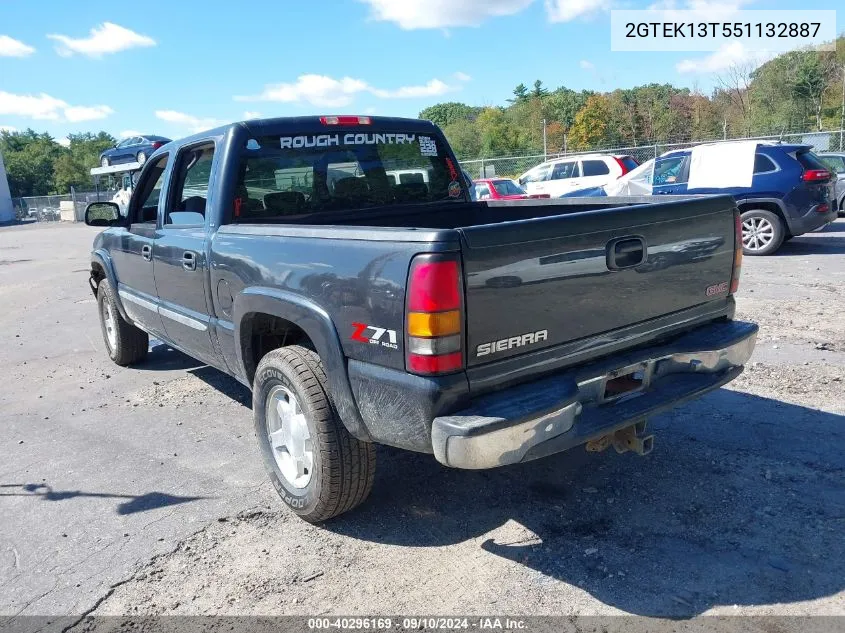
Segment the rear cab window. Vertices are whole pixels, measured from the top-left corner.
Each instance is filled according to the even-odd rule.
[[[324,133],[266,135],[250,139],[241,150],[238,177],[232,208],[234,222],[265,221],[289,221],[321,213],[409,204],[467,202],[462,174],[439,137],[393,130],[376,132],[362,127],[327,127]]]

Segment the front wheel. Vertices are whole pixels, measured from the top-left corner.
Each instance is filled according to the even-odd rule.
[[[110,165],[110,161],[108,157],[102,157],[101,162],[101,166],[104,167],[109,167]]]
[[[110,358],[117,364],[123,366],[131,365],[141,361],[146,357],[149,345],[149,338],[147,334],[124,319],[118,310],[114,297],[113,291],[107,279],[103,279],[98,285],[97,298],[100,316],[101,327],[105,344]]]
[[[781,219],[775,214],[766,210],[759,209],[746,211],[741,214],[743,251],[744,255],[759,256],[770,255],[776,251],[784,241],[786,233]]]
[[[371,491],[375,470],[375,449],[373,444],[359,441],[348,433],[337,415],[327,389],[327,381],[320,358],[313,350],[294,345],[273,350],[263,357],[256,372],[253,388],[253,410],[255,429],[264,462],[273,484],[283,501],[301,518],[312,523],[324,521],[348,511],[363,502]]]
[[[136,157],[138,163],[142,165],[146,162],[147,157],[145,153],[146,152],[138,152],[138,153]]]

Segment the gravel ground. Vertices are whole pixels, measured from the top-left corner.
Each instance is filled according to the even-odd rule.
[[[728,387],[652,421],[656,449],[648,457],[574,451],[528,464],[479,473],[444,469],[430,457],[380,448],[377,481],[367,505],[324,526],[309,526],[284,510],[264,477],[251,428],[248,392],[232,379],[158,346],[141,369],[123,370],[107,362],[84,272],[93,231],[83,227],[11,227],[0,231],[0,365],[7,377],[0,396],[0,614],[473,614],[629,614],[686,617],[699,614],[845,615],[845,295],[845,220],[821,232],[794,239],[775,257],[745,259],[738,316],[761,324],[758,348],[745,374]]]

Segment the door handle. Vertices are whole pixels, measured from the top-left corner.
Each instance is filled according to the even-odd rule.
[[[141,254],[142,258],[146,261],[151,261],[152,255],[152,247],[149,245],[143,245],[141,250]]]
[[[636,236],[619,238],[610,241],[607,246],[607,267],[611,270],[619,270],[636,267],[646,261],[647,257],[647,251],[644,239]]]
[[[185,270],[192,271],[196,270],[197,264],[197,253],[190,251],[184,251],[182,259],[182,265]]]

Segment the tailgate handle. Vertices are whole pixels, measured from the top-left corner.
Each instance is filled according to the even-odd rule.
[[[646,261],[647,257],[647,251],[644,239],[640,237],[635,236],[614,239],[609,242],[607,248],[607,267],[611,270],[618,270],[636,267]]]

